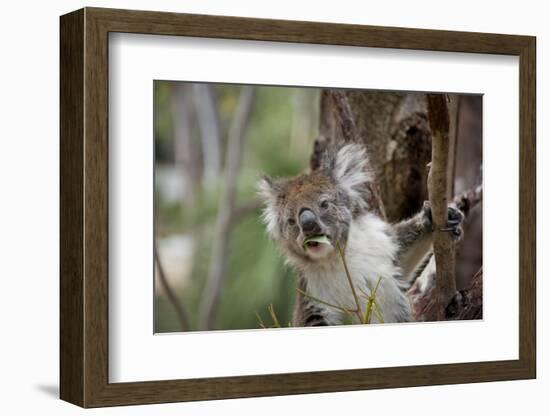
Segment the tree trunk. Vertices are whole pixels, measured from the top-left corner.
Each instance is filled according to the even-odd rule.
[[[358,142],[365,144],[369,153],[371,166],[375,175],[387,219],[392,222],[411,216],[421,208],[423,201],[428,199],[427,186],[428,164],[431,159],[431,135],[428,123],[425,94],[375,91],[324,90],[321,95],[320,136],[312,160],[312,169],[317,163],[316,155],[326,146],[339,146],[343,143]]]
[[[435,317],[439,320],[445,320],[446,308],[456,292],[455,267],[455,250],[453,237],[447,231],[443,231],[448,222],[449,183],[454,182],[454,172],[453,163],[449,163],[450,157],[450,151],[455,147],[450,145],[452,141],[449,131],[450,125],[449,109],[447,103],[447,96],[442,94],[428,94],[427,97],[429,122],[432,133],[432,158],[428,180],[428,191],[430,200],[433,225],[433,249],[436,268],[434,296],[436,304]]]
[[[323,90],[321,94],[319,137],[315,143],[310,164],[312,170],[319,166],[320,156],[327,149],[334,152],[345,143],[356,142],[364,144],[367,148],[371,167],[375,175],[375,183],[370,185],[371,195],[368,202],[370,207],[391,222],[396,222],[416,214],[428,198],[428,165],[432,157],[432,134],[429,123],[426,94],[376,91]],[[482,274],[481,269],[472,279],[467,289],[451,299],[445,310],[445,316],[441,319],[479,319],[482,307]],[[415,320],[434,320],[435,316],[429,305],[433,304],[435,273],[435,263],[432,258],[423,274],[426,285],[414,285],[409,293]],[[458,97],[452,95],[449,107],[450,124],[448,134],[453,140],[449,149],[447,185],[445,191],[450,202],[454,186],[455,156],[458,113]],[[454,199],[457,205],[467,216],[471,207],[477,204],[481,198],[481,188]]]

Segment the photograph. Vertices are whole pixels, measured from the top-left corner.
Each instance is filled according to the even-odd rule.
[[[154,248],[154,332],[217,331],[408,323],[483,319],[482,266],[482,94],[465,94],[233,84],[154,80]]]
[[[51,34],[60,58],[50,72],[56,81],[42,83],[60,104],[45,107],[59,128],[40,129],[59,135],[51,172],[60,197],[50,205],[57,221],[43,221],[36,203],[55,188],[35,185],[44,175],[27,175],[32,186],[18,186],[34,203],[14,198],[16,207],[34,211],[25,221],[10,221],[19,229],[35,217],[42,220],[31,235],[41,237],[40,226],[58,224],[58,255],[44,255],[55,267],[57,285],[44,281],[44,272],[33,273],[57,294],[40,296],[56,306],[16,326],[41,329],[56,336],[43,353],[48,371],[39,378],[24,373],[28,366],[16,365],[11,373],[33,381],[38,392],[57,395],[70,409],[152,405],[206,405],[273,396],[313,397],[303,408],[310,411],[325,392],[336,397],[329,414],[342,408],[336,396],[367,390],[369,410],[387,410],[387,394],[419,395],[430,386],[441,403],[453,403],[475,382],[476,402],[514,405],[501,390],[517,381],[540,378],[537,281],[540,236],[537,230],[538,185],[537,104],[540,94],[540,29],[518,25],[526,19],[491,18],[491,12],[476,12],[477,26],[441,13],[432,19],[405,14],[414,24],[369,15],[364,19],[314,13],[311,7],[295,15],[235,10],[158,10],[68,6],[57,14],[60,32]],[[33,159],[11,168],[12,173],[43,162],[45,152],[9,152]],[[426,407],[396,398],[404,413]],[[535,379],[523,394],[534,396],[543,391]],[[57,324],[57,332],[36,321],[44,317]],[[34,337],[22,341],[35,345],[36,331],[25,331]],[[28,262],[20,259],[16,263],[23,273]],[[38,148],[49,141],[36,134]],[[27,388],[15,400],[26,402]]]

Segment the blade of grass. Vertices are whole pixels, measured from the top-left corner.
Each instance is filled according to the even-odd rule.
[[[370,324],[371,319],[371,315],[373,307],[373,304],[372,299],[369,299],[367,303],[366,311],[365,316],[363,323],[364,324]]]
[[[371,322],[371,318],[374,306],[377,306],[376,297],[376,293],[379,287],[381,280],[382,276],[381,278],[380,276],[375,287],[371,294],[369,295],[366,309],[365,318],[363,323],[366,324],[370,324]],[[378,320],[380,321],[379,314],[375,309],[374,312]]]
[[[266,328],[264,323],[261,317],[257,311],[255,313],[258,320],[258,322],[260,326],[260,327],[265,329]]]
[[[339,243],[337,241],[336,245],[341,257],[344,268],[352,293],[356,306],[357,310],[356,314],[357,318],[358,316],[359,322],[362,322],[361,310],[359,300],[352,280],[347,264],[345,257],[344,251],[342,249]]]
[[[299,288],[297,288],[297,291],[301,294],[307,297],[312,300],[320,303],[333,308],[337,309],[350,315],[354,314],[357,311],[353,310],[350,310],[344,307],[337,305],[335,305],[315,297],[307,293]]]
[[[275,312],[274,308],[272,304],[271,303],[268,307],[269,312],[276,328],[280,328],[281,326]]]
[[[382,277],[380,276],[374,289],[372,293],[372,296],[375,297],[381,281],[382,279]]]
[[[380,323],[384,323],[384,320],[383,315],[381,311],[381,309],[377,301],[375,301],[373,302],[374,306],[374,312],[376,316]]]
[[[372,293],[372,300],[374,307],[375,307],[374,312],[377,317],[378,320],[382,323],[384,323],[384,321],[376,296],[382,277],[380,276],[374,289]]]

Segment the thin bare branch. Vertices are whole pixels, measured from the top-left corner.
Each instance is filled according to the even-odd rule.
[[[356,314],[358,318],[359,322],[362,322],[361,309],[359,301],[355,287],[349,271],[345,257],[345,253],[341,246],[337,242],[337,248],[339,252],[344,268],[347,279],[350,286],[351,290],[356,306],[357,310]]]
[[[257,311],[255,313],[257,319],[260,326],[260,327],[265,329],[266,327],[261,317]]]
[[[411,287],[408,293],[413,305],[413,312],[416,320],[421,321],[433,321],[437,319],[434,308],[435,278],[436,280],[435,268],[429,263],[423,273],[425,273],[424,279],[417,279]],[[453,202],[464,214],[467,219],[472,209],[482,201],[482,186],[480,185],[475,188],[464,192],[454,197]],[[482,291],[467,291],[467,294],[462,293],[462,299],[467,298],[463,303],[467,301],[470,304],[478,304],[481,309]],[[452,297],[446,307],[446,319],[455,319],[451,310],[457,308],[452,305],[461,297]],[[478,279],[481,285],[481,271],[471,279]],[[476,318],[463,318],[466,319],[478,319]]]
[[[193,115],[191,87],[186,83],[172,83],[171,107],[173,123],[174,139],[174,150],[175,166],[182,175],[188,185],[189,189],[186,199],[193,202],[196,199],[199,187],[201,174],[200,167],[197,162],[200,150],[194,140],[192,135]]]
[[[445,94],[427,94],[428,114],[429,122],[432,133],[432,158],[430,170],[428,177],[428,190],[431,207],[434,230],[434,255],[436,266],[436,273],[434,297],[437,320],[445,320],[445,309],[451,298],[456,294],[455,267],[455,256],[452,237],[448,232],[442,231],[446,226],[448,218],[448,190],[447,190],[449,170],[449,116]]]
[[[197,119],[202,145],[202,155],[204,163],[204,181],[206,186],[211,186],[214,180],[218,179],[221,168],[221,132],[219,116],[216,106],[216,100],[214,88],[211,84],[193,84],[193,93],[196,110]]]
[[[242,155],[246,137],[246,131],[248,127],[255,93],[254,87],[244,86],[241,91],[236,111],[229,129],[224,176],[225,181],[222,186],[215,232],[213,239],[213,247],[208,280],[204,289],[200,307],[199,324],[201,329],[212,329],[215,319],[222,289],[225,278],[229,253],[229,246],[232,228],[231,220],[236,206],[238,176],[240,171]]]
[[[368,324],[370,324],[371,318],[371,313],[372,315],[374,305],[377,305],[376,298],[376,294],[380,284],[382,277],[381,278],[380,276],[374,289],[368,297],[367,305],[366,310],[364,321],[363,323]],[[383,322],[383,318],[381,321],[381,314],[379,317],[377,314],[377,318],[382,322]],[[375,311],[374,310],[376,316],[376,309]]]
[[[190,330],[190,322],[186,311],[183,305],[178,298],[175,293],[173,289],[170,285],[167,278],[159,256],[156,240],[154,243],[154,258],[155,262],[156,262],[159,280],[167,296],[169,301],[172,305],[176,313],[179,324],[182,331]]]
[[[274,308],[272,304],[271,303],[268,307],[268,310],[274,325],[277,328],[281,328],[281,326],[276,314]]]
[[[461,96],[457,94],[448,95],[449,127],[449,151],[447,173],[448,171],[447,180],[447,197],[449,200],[454,196],[455,188],[456,155],[457,143],[459,131],[459,117]]]

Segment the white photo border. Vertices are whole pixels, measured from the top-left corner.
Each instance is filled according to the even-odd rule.
[[[282,373],[519,359],[519,274],[509,272],[519,270],[519,62],[518,56],[455,53],[214,39],[111,33],[109,37],[109,382],[123,382]],[[153,83],[155,79],[203,82],[429,91],[483,94],[483,210],[484,320],[477,321],[334,327],[315,329],[306,328],[153,334]],[[362,346],[357,354],[349,354],[349,345]],[[500,225],[508,223],[504,242]],[[506,213],[499,208],[507,205]]]

